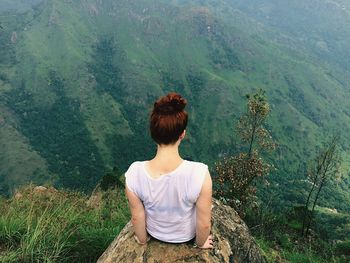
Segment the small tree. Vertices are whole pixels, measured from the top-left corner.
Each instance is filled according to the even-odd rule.
[[[252,95],[246,95],[247,101],[247,112],[239,120],[237,127],[238,133],[241,139],[244,144],[248,145],[248,149],[247,154],[250,158],[252,155],[254,145],[256,145],[258,149],[263,151],[275,149],[275,145],[269,132],[263,126],[270,112],[270,106],[268,102],[264,91],[261,89]]]
[[[334,179],[336,174],[338,173],[341,161],[340,155],[337,148],[339,141],[339,136],[335,134],[330,140],[319,152],[317,156],[309,162],[307,175],[311,185],[305,205],[304,213],[303,217],[302,236],[307,236],[309,232],[314,215],[314,211],[320,196],[321,191],[328,182]]]
[[[275,145],[269,132],[263,126],[270,111],[270,108],[263,90],[259,90],[252,95],[247,95],[247,111],[239,120],[237,127],[238,133],[243,143],[246,147],[246,151],[242,152],[237,155],[225,158],[216,165],[216,169],[219,185],[217,193],[220,197],[224,198],[227,203],[238,211],[242,215],[249,204],[251,204],[256,195],[256,189],[254,186],[255,179],[267,175],[271,169],[271,165],[264,161],[261,156],[261,152],[274,149]]]

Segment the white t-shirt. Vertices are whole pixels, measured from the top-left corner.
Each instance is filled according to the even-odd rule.
[[[199,195],[206,175],[208,171],[208,166],[202,163],[184,160],[175,170],[156,179],[151,177],[146,170],[145,165],[148,161],[137,161],[131,164],[125,175],[127,188],[137,195],[144,204],[146,215],[146,224],[147,232],[152,236],[162,241],[176,243],[185,242],[190,240],[195,237],[196,231],[196,221],[195,204]]]

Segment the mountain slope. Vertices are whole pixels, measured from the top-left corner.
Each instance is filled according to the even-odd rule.
[[[33,4],[29,11],[2,11],[1,22],[4,28],[0,34],[0,106],[1,112],[0,129],[2,134],[0,167],[3,189],[11,191],[13,187],[29,179],[40,182],[53,180],[59,186],[90,190],[103,174],[114,167],[122,171],[134,160],[151,158],[155,148],[147,133],[148,113],[153,101],[159,96],[174,90],[183,94],[189,101],[190,123],[188,129],[188,137],[181,146],[184,156],[213,164],[221,155],[238,151],[239,142],[234,132],[235,121],[244,110],[244,95],[258,88],[266,89],[272,108],[269,128],[280,146],[275,157],[277,169],[271,189],[291,186],[302,179],[301,166],[333,128],[344,130],[343,152],[346,160],[349,147],[350,112],[348,108],[350,79],[345,68],[331,64],[308,50],[299,42],[287,44],[268,36],[283,36],[268,24],[263,24],[228,1],[201,1],[189,3],[185,1],[65,1],[51,0]],[[344,190],[335,192],[336,200],[350,200]],[[297,200],[301,197],[293,190],[290,195],[279,199]],[[16,172],[18,162],[23,160],[23,156],[32,161],[23,162],[21,173]],[[35,176],[33,170],[37,170],[48,176]],[[13,156],[11,162],[7,162],[6,156]],[[340,203],[332,201],[329,205]],[[21,146],[12,147],[15,143]]]
[[[254,18],[261,23],[280,31],[292,42],[297,43],[302,46],[310,52],[326,61],[337,65],[348,70],[350,69],[350,55],[349,50],[350,30],[349,26],[350,20],[350,5],[348,1],[340,0],[317,0],[305,1],[299,0],[295,1],[281,0],[283,1],[271,0],[266,1],[254,0],[242,1],[240,0],[233,3],[234,7]]]

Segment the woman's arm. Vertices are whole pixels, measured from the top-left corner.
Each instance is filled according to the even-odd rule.
[[[126,195],[128,199],[130,209],[132,217],[132,219],[131,220],[134,228],[136,240],[141,244],[145,244],[147,241],[146,221],[145,214],[145,210],[143,205],[140,199],[132,192],[126,186]]]
[[[201,191],[196,203],[196,243],[199,247],[204,248],[212,248],[212,240],[210,235],[211,225],[211,218],[212,196],[212,180],[208,171],[204,180]]]

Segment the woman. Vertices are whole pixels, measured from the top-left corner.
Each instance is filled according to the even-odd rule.
[[[170,93],[155,102],[150,119],[150,127],[151,135],[157,146],[157,152],[155,157],[148,161],[139,161],[132,163],[126,173],[126,192],[132,216],[132,223],[134,228],[136,241],[140,244],[145,244],[149,239],[148,234],[154,238],[168,243],[181,243],[190,241],[195,238],[195,244],[201,248],[213,248],[213,242],[210,234],[211,224],[212,183],[207,165],[199,162],[188,161],[181,158],[178,148],[186,133],[188,115],[184,108],[188,102],[178,94]]]

